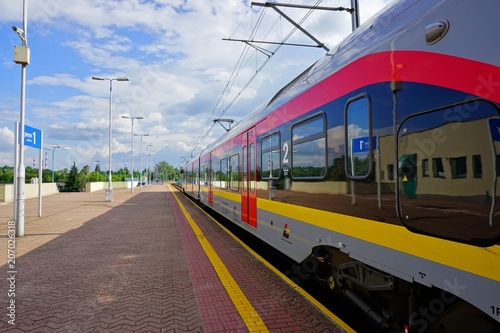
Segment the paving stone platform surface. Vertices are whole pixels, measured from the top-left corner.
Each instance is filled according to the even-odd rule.
[[[245,324],[239,309],[234,306],[201,245],[180,209],[174,195],[180,198],[213,248],[258,314],[269,332],[342,332],[337,326],[248,252],[199,210],[166,185],[152,185],[131,193],[130,189],[115,189],[112,202],[105,202],[103,191],[91,193],[61,193],[43,197],[42,217],[38,217],[38,199],[26,199],[25,216],[25,237],[15,238],[15,247],[8,235],[9,221],[12,217],[12,204],[0,203],[0,320],[0,331],[19,332],[241,332],[256,331]],[[15,259],[9,254],[9,246],[15,253]],[[9,257],[16,262],[8,262]]]

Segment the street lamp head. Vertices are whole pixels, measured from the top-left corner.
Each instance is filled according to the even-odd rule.
[[[52,145],[52,148],[57,149],[57,148],[61,148],[61,146],[59,145]]]
[[[99,76],[92,76],[92,79],[95,80],[105,80],[114,81],[112,80],[121,81],[130,81],[128,77],[122,77],[112,78],[112,79]]]
[[[141,116],[121,116],[121,118],[130,119],[145,119]]]

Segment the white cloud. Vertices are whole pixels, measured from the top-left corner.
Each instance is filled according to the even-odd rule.
[[[111,78],[127,75],[131,82],[113,82],[112,100],[113,120],[113,152],[117,154],[116,163],[129,162],[126,151],[130,151],[131,120],[121,119],[121,115],[143,116],[144,120],[135,121],[134,128],[137,132],[154,133],[149,139],[159,151],[169,151],[168,162],[175,165],[189,151],[206,124],[213,125],[208,118],[212,112],[219,115],[238,95],[238,100],[223,116],[238,120],[271,97],[283,86],[325,53],[322,49],[283,47],[276,53],[265,68],[243,92],[241,90],[268,57],[252,48],[232,85],[226,86],[244,47],[244,43],[223,41],[222,38],[248,38],[263,9],[259,7],[248,9],[249,1],[163,0],[151,1],[129,0],[118,1],[98,0],[75,1],[51,0],[30,0],[28,11],[28,39],[32,54],[32,62],[28,68],[26,121],[30,125],[44,130],[46,145],[65,143],[73,149],[65,157],[85,161],[91,159],[104,159],[107,155],[109,83],[90,79],[93,74]],[[12,47],[0,48],[0,61],[5,79],[0,84],[0,163],[12,164],[12,121],[19,119],[19,66],[12,63]],[[349,14],[315,10],[302,25],[321,41],[332,47],[350,31]],[[20,44],[17,36],[10,31],[11,24],[22,25],[22,6],[20,2],[4,1],[0,3],[0,29],[9,40],[10,46]],[[254,39],[280,41],[292,29],[288,23],[269,9]],[[365,20],[387,0],[371,1],[361,0],[361,20]],[[288,42],[312,44],[311,40],[299,32],[295,32]],[[349,6],[349,0],[323,0],[322,6]],[[224,131],[218,125],[206,137],[204,144],[214,139]],[[306,11],[286,9],[286,13],[298,21],[305,15]],[[259,45],[273,51],[275,46]],[[305,0],[293,3],[311,3]],[[223,91],[229,93],[221,97]]]

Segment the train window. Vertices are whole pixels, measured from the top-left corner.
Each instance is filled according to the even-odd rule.
[[[194,179],[194,184],[199,184],[199,168],[195,168],[193,173]]]
[[[217,179],[219,183],[219,187],[222,188],[227,189],[228,168],[228,159],[226,158],[220,160],[220,170],[216,175],[216,179]]]
[[[248,160],[249,166],[249,173],[250,187],[250,191],[253,193],[255,190],[255,154],[254,150],[255,146],[254,143],[251,143],[249,149],[249,162]]]
[[[398,212],[404,224],[411,230],[434,236],[482,246],[494,244],[500,240],[500,205],[496,204],[500,198],[500,188],[497,184],[497,176],[500,165],[496,164],[497,154],[500,150],[500,117],[498,107],[484,100],[476,100],[412,115],[403,121],[397,131],[397,152],[399,165],[397,179]],[[433,177],[425,177],[426,172]]]
[[[201,167],[200,178],[200,184],[203,185],[207,185],[207,169],[206,165],[202,165]]]
[[[245,146],[243,147],[242,156],[242,188],[243,192],[246,192],[247,190],[247,176],[248,178],[247,171],[247,146]]]
[[[345,165],[346,175],[351,179],[364,179],[370,176],[372,168],[373,155],[373,151],[376,140],[372,137],[371,114],[371,102],[368,95],[364,94],[353,98],[348,101],[345,108],[345,131],[346,135],[345,150]]]
[[[292,145],[291,149],[292,169],[292,178],[323,178],[326,174],[326,145],[325,122],[324,114],[292,126]]]
[[[238,191],[239,189],[239,180],[240,176],[239,161],[239,154],[234,154],[236,155],[232,155],[229,159],[229,171],[228,169],[229,177],[229,188],[234,191]]]
[[[278,179],[280,174],[281,165],[280,150],[280,137],[279,133],[275,133],[271,135],[263,138],[261,142],[261,162],[261,179]]]
[[[212,186],[216,187],[220,187],[220,179],[216,176],[219,174],[220,170],[220,161],[215,154],[212,154],[211,166],[212,166],[210,177],[211,183]]]

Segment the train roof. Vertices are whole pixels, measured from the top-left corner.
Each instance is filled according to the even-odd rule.
[[[402,11],[413,1],[402,0],[386,7],[358,28],[323,57],[309,67],[276,93],[272,98],[262,104],[243,119],[234,125],[230,130],[204,149],[200,154],[208,150],[231,137],[238,135],[264,117],[278,107],[284,104],[331,74],[337,69],[341,68],[347,61],[345,57],[341,63],[336,59],[347,50],[351,50],[354,45],[369,35],[374,34],[380,24],[378,21],[386,22],[390,20],[387,17],[395,15],[395,10]],[[352,57],[349,61],[353,61]]]
[[[452,29],[471,46],[464,48],[462,43],[447,42],[442,44],[430,45],[425,41],[425,32],[422,28],[422,22],[433,22],[446,16],[453,22],[468,22],[471,11],[477,10],[471,7],[472,1],[444,0],[440,1],[430,0],[399,0],[390,4],[359,27],[329,52],[281,89],[269,100],[232,127],[233,128],[207,147],[203,151],[209,150],[228,139],[241,133],[263,119],[272,112],[352,62],[367,55],[379,52],[399,50],[411,50],[433,52],[457,56],[499,65],[500,61],[497,57],[498,52],[480,52],[480,47],[474,43],[484,43],[484,40],[497,41],[496,30],[491,28],[492,17],[474,21],[477,26],[475,31],[467,24],[455,24]],[[482,0],[491,7],[495,7],[495,0]],[[483,42],[474,33],[481,30]],[[494,12],[487,15],[495,16]]]

